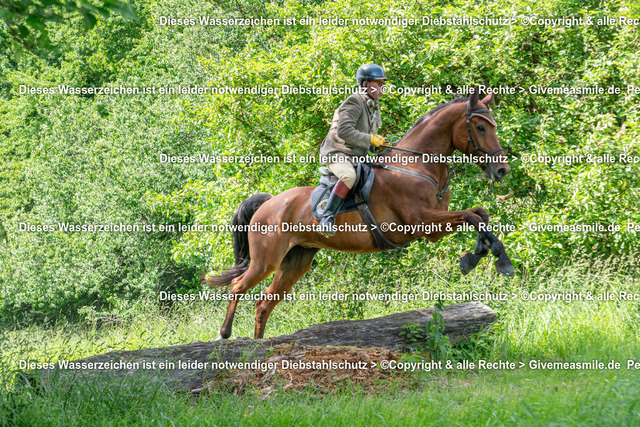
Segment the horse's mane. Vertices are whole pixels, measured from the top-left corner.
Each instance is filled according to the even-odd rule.
[[[428,112],[417,120],[413,125],[406,133],[403,138],[407,135],[416,127],[425,120],[431,117],[441,110],[453,104],[467,101],[467,98],[455,98],[450,101],[444,104],[439,105],[435,107]]]

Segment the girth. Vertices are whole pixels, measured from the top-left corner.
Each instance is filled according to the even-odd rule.
[[[354,197],[357,208],[366,224],[367,224],[374,238],[376,246],[381,250],[388,250],[402,248],[407,246],[411,243],[400,245],[393,242],[382,233],[374,217],[362,195],[358,192]],[[489,156],[504,150],[500,148],[490,152],[487,150],[478,146],[471,132],[470,119],[475,116],[480,117],[497,127],[495,122],[491,116],[487,116],[481,113],[490,113],[489,109],[480,109],[470,110],[470,100],[467,100],[466,107],[466,122],[469,134],[467,147],[465,152],[469,152],[469,146],[473,144],[475,156],[479,152]],[[432,184],[436,191],[436,196],[439,204],[444,196],[449,190],[449,184],[451,176],[451,171],[448,167],[447,174],[447,178],[443,189],[439,188],[438,183],[432,178],[426,175],[420,173],[390,165],[378,163],[374,163],[373,166],[397,172],[425,180]],[[420,154],[425,154],[411,150],[393,147],[388,148]]]
[[[367,204],[360,193],[358,191],[354,196],[358,210],[362,218],[367,225],[374,239],[376,247],[381,250],[384,251],[402,248],[409,246],[410,242],[402,245],[394,243],[381,231],[379,226]]]

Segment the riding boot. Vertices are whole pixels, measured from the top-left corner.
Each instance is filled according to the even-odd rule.
[[[343,181],[339,180],[335,187],[333,189],[328,199],[326,207],[319,225],[319,233],[327,238],[332,237],[336,234],[335,227],[335,218],[345,199],[350,190]]]

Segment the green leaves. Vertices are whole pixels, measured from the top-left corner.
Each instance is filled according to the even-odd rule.
[[[124,2],[116,0],[104,0],[104,8],[114,12],[118,14],[124,18],[135,21],[139,21],[139,18],[134,8],[130,5]]]
[[[33,15],[29,15],[26,19],[27,24],[33,28],[41,32],[45,32],[46,28],[43,21],[40,17]]]
[[[96,6],[86,1],[75,2],[71,1],[62,2],[55,0],[46,0],[41,2],[27,1],[17,1],[13,0],[4,2],[0,6],[0,17],[6,24],[11,38],[24,49],[36,53],[40,50],[48,51],[53,48],[49,36],[48,24],[62,22],[75,14],[82,16],[84,28],[90,31],[97,23],[98,19],[97,14],[106,19],[112,11],[126,19],[138,22],[139,18],[137,12],[130,4],[116,0],[104,0],[101,6]]]
[[[444,334],[445,326],[442,314],[439,312],[443,309],[442,304],[438,303],[432,315],[432,320],[427,321],[424,326],[416,323],[411,323],[403,326],[403,330],[398,334],[405,338],[413,352],[426,353],[433,360],[446,361],[451,355],[453,349],[448,337]]]
[[[14,226],[20,220],[40,224],[61,221],[225,225],[241,200],[260,190],[277,194],[291,187],[316,184],[317,162],[285,162],[289,156],[313,158],[328,129],[333,112],[347,95],[343,93],[283,93],[282,88],[352,88],[355,69],[366,61],[382,63],[396,88],[462,86],[470,84],[517,87],[516,94],[497,95],[498,136],[511,161],[512,172],[503,182],[489,186],[477,165],[458,166],[452,182],[452,211],[484,206],[494,222],[516,225],[516,232],[500,236],[511,256],[525,266],[634,253],[640,244],[640,232],[580,232],[531,231],[526,224],[640,224],[640,164],[578,162],[570,165],[526,161],[525,156],[640,154],[640,96],[625,87],[640,84],[640,60],[637,53],[638,28],[614,26],[559,27],[522,24],[521,17],[585,16],[595,11],[570,1],[550,0],[534,5],[496,0],[471,6],[466,2],[437,2],[426,9],[421,4],[384,0],[371,10],[358,1],[262,3],[256,0],[211,3],[183,0],[172,2],[3,2],[0,8],[2,53],[27,49],[41,53],[46,59],[25,55],[21,58],[0,57],[0,155],[8,166],[0,172],[0,207],[4,230],[0,239],[13,246],[1,248],[4,265],[0,281],[8,284],[0,302],[0,313],[59,316],[89,305],[98,309],[127,305],[129,300],[164,287],[197,287],[195,269],[229,264],[232,255],[230,234],[223,232],[164,232],[102,235],[17,233]],[[187,25],[157,25],[161,17],[194,17],[202,16],[229,18],[265,17],[283,21],[293,18],[381,18],[398,16],[415,18],[506,17],[518,19],[513,25],[416,25],[412,26],[356,25]],[[377,268],[359,275],[371,280],[385,276],[389,291],[404,268],[421,269],[423,259],[451,260],[475,245],[474,233],[456,233],[435,245],[419,242],[403,252],[371,256]],[[403,135],[421,115],[454,96],[438,91],[428,95],[385,94],[381,101],[384,136]],[[35,95],[19,93],[20,85],[49,88],[61,84],[77,87],[206,88],[207,95],[149,93],[145,95]],[[160,164],[159,154],[175,156],[217,155],[222,156],[273,155],[279,162]],[[534,94],[528,88],[595,86],[624,88],[620,94],[586,95]],[[212,92],[216,89],[254,89],[243,94]],[[617,12],[601,6],[596,15],[616,16]],[[342,308],[358,316],[365,305]],[[42,50],[51,38],[60,50]],[[344,254],[325,255],[339,263]]]

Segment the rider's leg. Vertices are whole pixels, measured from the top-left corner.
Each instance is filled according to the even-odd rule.
[[[342,162],[338,163],[331,163],[326,166],[339,178],[339,180],[329,197],[320,225],[320,234],[326,237],[331,237],[335,235],[335,218],[347,195],[351,189],[355,185],[356,173],[354,166],[349,162]]]

